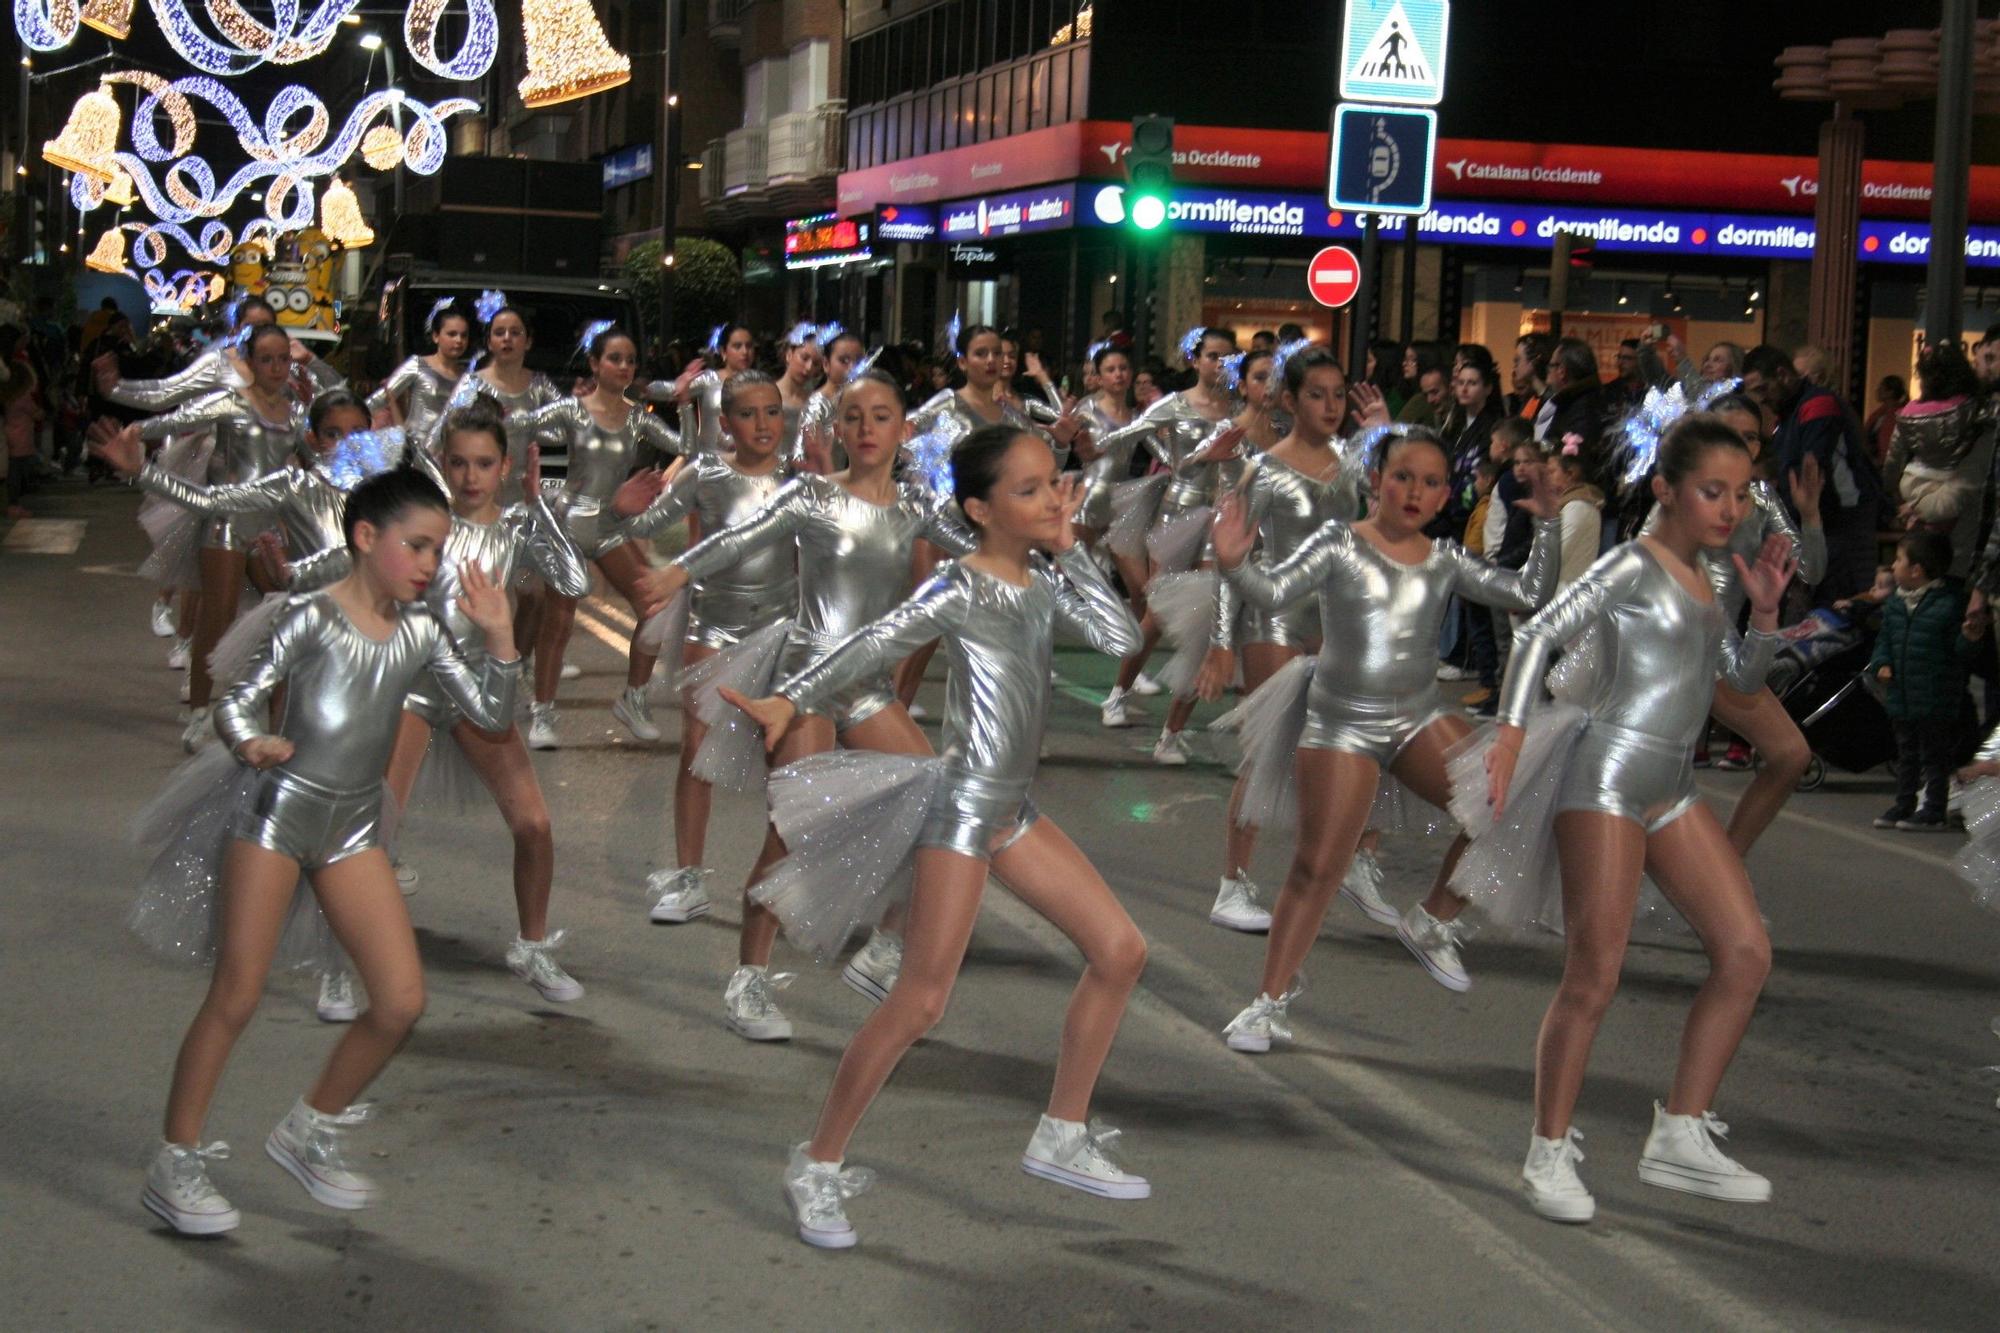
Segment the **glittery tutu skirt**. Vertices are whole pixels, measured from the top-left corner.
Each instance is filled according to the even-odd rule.
[[[850,937],[877,924],[891,905],[909,894],[912,854],[947,768],[943,758],[837,750],[806,757],[771,774],[768,788],[772,822],[789,852],[749,893],[781,919],[788,940],[824,963],[835,960]]]
[[[1287,663],[1262,684],[1239,706],[1241,758],[1237,771],[1243,783],[1237,818],[1239,826],[1281,830],[1297,827],[1296,751],[1306,723],[1308,698],[1315,662],[1311,656],[1300,656]]]
[[[1498,728],[1485,726],[1452,747],[1446,758],[1452,791],[1450,813],[1472,838],[1449,883],[1452,890],[1469,901],[1485,919],[1504,929],[1542,928],[1560,931],[1562,915],[1561,877],[1554,825],[1565,774],[1589,718],[1582,708],[1566,703],[1555,703],[1531,712],[1503,812],[1496,818],[1488,801],[1487,757],[1493,747]]]
[[[1966,788],[1960,804],[1969,837],[1955,864],[1957,873],[1970,890],[1975,903],[1991,911],[2000,912],[2000,779],[1982,778]]]
[[[141,500],[136,519],[152,544],[152,551],[139,567],[139,574],[160,586],[177,591],[197,591],[201,587],[199,557],[206,521],[203,515],[150,493]],[[190,481],[205,481],[214,436],[204,433],[176,435],[156,457],[154,465]]]
[[[691,599],[689,589],[684,587],[666,605],[640,622],[632,638],[635,646],[658,657],[664,666],[667,680],[677,680],[681,671],[682,656],[690,621]]]
[[[217,642],[207,659],[212,679],[219,685],[225,685],[241,679],[255,655],[268,641],[290,597],[289,593],[281,590],[266,594],[257,604],[237,619]]]
[[[1184,509],[1176,509],[1164,514],[1147,535],[1146,544],[1147,553],[1157,567],[1163,571],[1180,572],[1189,570],[1198,562],[1206,540],[1214,511],[1211,506],[1202,505]]]
[[[1162,639],[1172,651],[1167,661],[1156,669],[1155,678],[1178,698],[1190,698],[1210,646],[1219,592],[1219,576],[1214,569],[1160,575],[1148,590],[1147,605],[1160,628]]]
[[[707,729],[690,769],[694,776],[726,791],[750,793],[762,790],[769,774],[763,729],[755,721],[720,695],[725,687],[753,699],[768,695],[775,685],[779,663],[793,622],[783,619],[754,632],[737,643],[688,667],[681,678],[694,713]]]
[[[131,930],[152,949],[177,961],[207,965],[214,961],[220,934],[222,866],[237,815],[250,804],[261,774],[237,762],[226,745],[212,744],[179,766],[169,777],[163,789],[134,819],[132,838],[154,856],[127,920]],[[341,965],[342,955],[304,874],[297,883],[275,961],[276,966],[329,970]]]
[[[1113,554],[1128,561],[1142,561],[1147,555],[1147,537],[1153,526],[1171,480],[1170,474],[1161,473],[1145,478],[1120,483],[1113,487],[1110,502],[1111,520],[1103,543]]]

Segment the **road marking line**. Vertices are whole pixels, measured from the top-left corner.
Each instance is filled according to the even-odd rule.
[[[636,629],[636,621],[626,610],[598,596],[592,596],[586,599],[586,605],[605,620],[621,627],[629,633]]]
[[[591,610],[579,605],[576,624],[622,657],[628,655],[630,643],[629,631],[621,634],[605,624],[592,612],[596,603],[594,598]]]
[[[63,556],[73,554],[80,546],[88,520],[76,519],[29,519],[16,520],[0,544],[7,550],[18,554]]]
[[[1779,812],[1779,818],[1824,833],[1831,834],[1876,850],[1887,851],[1929,865],[1955,871],[1956,861],[1952,858],[1903,845],[1900,841],[1881,837],[1881,830],[1864,830],[1786,808]],[[1727,801],[1732,810],[1742,794],[1703,780],[1697,784],[1704,793],[1715,799]]]

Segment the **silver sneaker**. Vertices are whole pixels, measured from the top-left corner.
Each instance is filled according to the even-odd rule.
[[[240,1223],[240,1213],[215,1189],[207,1174],[208,1162],[228,1159],[230,1151],[226,1142],[218,1141],[204,1147],[163,1143],[149,1165],[141,1204],[182,1235],[214,1235],[234,1230]]]
[[[807,1244],[826,1249],[852,1248],[859,1238],[845,1214],[844,1202],[861,1194],[874,1184],[874,1173],[866,1168],[844,1168],[840,1162],[822,1163],[806,1155],[806,1142],[793,1147],[783,1181],[785,1194],[793,1211],[799,1236]]]
[[[1340,896],[1377,924],[1394,927],[1402,921],[1402,915],[1386,901],[1381,892],[1384,875],[1375,856],[1364,849],[1357,849],[1340,889]]]
[[[900,938],[879,929],[872,933],[864,946],[853,955],[843,970],[842,979],[844,983],[876,1004],[882,1003],[894,986],[900,971],[903,947]]]
[[[191,658],[191,638],[174,638],[166,662],[167,669],[184,671],[188,669]]]
[[[1186,766],[1190,761],[1191,753],[1189,744],[1183,732],[1163,730],[1152,751],[1152,760],[1156,765],[1173,767]]]
[[[344,969],[322,973],[320,989],[315,1008],[317,1016],[321,1021],[331,1023],[346,1023],[356,1021],[359,1011],[355,996],[352,976]]]
[[[181,720],[185,723],[181,739],[182,747],[186,753],[193,754],[216,736],[211,719],[209,706],[185,709]]]
[[[170,638],[175,636],[176,632],[173,609],[171,603],[157,600],[152,605],[150,617],[151,632],[155,637]]]
[[[180,676],[177,688],[177,701],[186,706],[191,700],[192,688],[191,672],[183,671]]]
[[[301,1098],[272,1132],[266,1143],[267,1154],[302,1186],[315,1201],[336,1209],[353,1210],[369,1207],[378,1201],[380,1191],[369,1178],[349,1169],[341,1152],[341,1140],[346,1130],[371,1118],[373,1106],[361,1103],[333,1116],[314,1110]]]
[[[412,895],[420,881],[420,873],[416,867],[399,860],[391,863],[400,892],[406,897]]]
[[[1770,1180],[1741,1166],[1723,1152],[1715,1140],[1727,1137],[1728,1127],[1707,1110],[1699,1116],[1671,1115],[1656,1101],[1653,1125],[1637,1171],[1644,1183],[1724,1201],[1755,1203],[1768,1202],[1773,1194]]]
[[[770,974],[765,966],[742,965],[734,972],[725,991],[726,1022],[729,1028],[744,1038],[754,1041],[785,1041],[793,1035],[793,1025],[775,1003],[774,991],[785,988],[795,978],[793,973]]]
[[[1127,692],[1114,687],[1106,697],[1100,709],[1100,722],[1102,727],[1109,729],[1125,728],[1131,725],[1130,717],[1126,707]]]
[[[583,998],[585,989],[554,960],[553,951],[560,946],[566,935],[566,930],[557,930],[538,940],[529,940],[517,936],[507,951],[506,962],[511,972],[538,991],[544,999],[554,1002],[569,1002]]]
[[[636,739],[648,742],[659,741],[662,733],[652,717],[645,687],[628,686],[613,704],[611,711],[614,717],[628,728]]]
[[[1150,1197],[1150,1183],[1143,1177],[1123,1170],[1113,1159],[1110,1149],[1122,1132],[1097,1119],[1086,1124],[1059,1120],[1043,1113],[1022,1161],[1022,1169],[1028,1174],[1104,1198],[1134,1200]]]
[[[561,680],[573,680],[581,678],[583,673],[580,667],[573,663],[566,661],[560,669],[559,676]]]
[[[710,872],[706,867],[688,866],[654,871],[648,876],[647,887],[657,897],[649,911],[649,920],[659,923],[682,924],[708,914],[710,902],[706,884]]]
[[[1532,1209],[1547,1220],[1568,1223],[1585,1223],[1594,1216],[1595,1201],[1578,1176],[1575,1165],[1585,1159],[1579,1145],[1584,1136],[1572,1126],[1560,1139],[1550,1139],[1531,1134],[1531,1145],[1522,1170],[1523,1190]]]
[[[555,729],[556,714],[554,703],[535,702],[530,705],[527,744],[531,750],[555,750],[561,745]]]
[[[1258,886],[1247,876],[1221,878],[1217,897],[1209,915],[1210,922],[1228,929],[1249,933],[1264,933],[1270,930],[1272,922],[1271,913],[1258,902]]]
[[[1165,687],[1142,670],[1137,676],[1131,689],[1131,693],[1141,697],[1152,697],[1163,693]]]
[[[1299,976],[1283,995],[1275,999],[1260,993],[1255,1002],[1237,1015],[1223,1030],[1228,1048],[1247,1053],[1268,1053],[1273,1040],[1290,1041],[1293,1036],[1287,1022],[1288,1005],[1304,990],[1304,978]]]
[[[1458,920],[1440,921],[1418,902],[1397,922],[1398,937],[1435,980],[1450,990],[1462,993],[1471,989],[1471,981],[1459,954],[1465,926]]]

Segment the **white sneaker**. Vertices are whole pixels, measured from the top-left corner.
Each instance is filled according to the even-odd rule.
[[[580,667],[573,663],[566,661],[560,669],[559,676],[561,680],[572,680],[579,679],[583,674]]]
[[[234,1230],[240,1223],[240,1213],[215,1189],[207,1174],[207,1162],[227,1159],[230,1151],[226,1142],[217,1141],[205,1147],[163,1143],[149,1166],[141,1204],[182,1235],[214,1235]]]
[[[1522,1170],[1523,1190],[1532,1209],[1545,1219],[1567,1223],[1590,1222],[1595,1210],[1594,1200],[1578,1176],[1575,1165],[1585,1159],[1578,1145],[1584,1136],[1572,1126],[1560,1140],[1531,1135],[1530,1148]]]
[[[417,868],[398,859],[391,864],[400,890],[404,896],[412,896],[420,880],[420,873]]]
[[[844,1202],[866,1191],[874,1182],[874,1172],[865,1168],[844,1168],[840,1162],[826,1163],[813,1159],[806,1154],[806,1142],[793,1147],[783,1180],[785,1195],[793,1210],[799,1236],[807,1244],[826,1249],[853,1248],[859,1237],[844,1213]]]
[[[920,723],[930,720],[930,716],[927,710],[920,703],[912,702],[907,709],[907,713],[911,720]]]
[[[733,974],[724,993],[727,1024],[732,1031],[751,1041],[788,1041],[793,1033],[792,1025],[775,1003],[773,992],[790,984],[794,974],[770,974],[765,966],[741,965]]]
[[[322,974],[320,988],[315,1008],[317,1016],[321,1021],[331,1023],[346,1023],[355,1021],[359,1012],[354,993],[353,978],[345,969]]]
[[[1124,728],[1131,725],[1126,706],[1127,692],[1114,686],[1101,705],[1100,718],[1101,726],[1108,729]]]
[[[637,739],[648,742],[659,741],[662,733],[652,717],[645,687],[628,686],[613,704],[611,711],[614,717],[628,728]]]
[[[1453,682],[1459,682],[1476,678],[1477,673],[1447,662],[1441,662],[1436,673],[1436,679],[1440,681]]]
[[[1228,929],[1251,933],[1268,933],[1272,923],[1271,913],[1258,903],[1258,886],[1246,876],[1221,878],[1218,895],[1209,915],[1210,922]]]
[[[177,701],[184,705],[189,704],[191,700],[192,687],[191,672],[183,671],[180,676],[177,692]]]
[[[346,1130],[367,1120],[372,1114],[372,1106],[361,1103],[333,1116],[311,1109],[301,1097],[266,1140],[267,1154],[296,1180],[315,1201],[336,1209],[355,1210],[373,1206],[381,1194],[371,1179],[349,1169],[343,1158],[340,1141]]]
[[[560,744],[555,728],[556,716],[554,703],[535,702],[530,705],[527,744],[530,749],[541,750],[556,750]]]
[[[1699,1116],[1671,1115],[1656,1101],[1653,1125],[1638,1168],[1642,1182],[1723,1201],[1754,1203],[1768,1202],[1773,1194],[1769,1179],[1746,1169],[1722,1152],[1715,1141],[1728,1134],[1728,1127],[1707,1110]]]
[[[216,737],[211,719],[209,706],[185,709],[182,716],[184,727],[181,738],[182,749],[191,755]]]
[[[156,600],[151,607],[150,624],[152,634],[156,637],[171,638],[177,634],[171,602]]]
[[[1472,983],[1461,961],[1459,950],[1464,928],[1459,920],[1439,921],[1419,901],[1397,923],[1398,937],[1435,980],[1450,990],[1462,993],[1469,990]]]
[[[849,987],[879,1005],[884,1001],[897,980],[902,962],[902,941],[895,936],[879,929],[873,932],[864,946],[853,955],[842,972],[842,980]]]
[[[554,1002],[570,1002],[583,998],[585,989],[554,960],[553,951],[563,942],[566,930],[556,930],[538,941],[517,937],[506,953],[506,964],[512,972],[539,992],[544,999]]]
[[[1142,670],[1137,676],[1130,692],[1141,697],[1152,697],[1163,693],[1165,687]]]
[[[648,875],[647,889],[657,896],[649,912],[649,920],[659,923],[682,924],[708,914],[710,910],[710,901],[706,885],[709,869],[698,866],[656,870]]]
[[[1152,760],[1156,765],[1173,767],[1186,766],[1190,761],[1190,748],[1183,732],[1163,730],[1152,751]]]
[[[167,669],[185,671],[189,665],[191,657],[191,639],[177,637],[173,641],[166,659]]]
[[[1268,1053],[1273,1040],[1290,1041],[1293,1035],[1287,1023],[1288,1005],[1304,990],[1303,976],[1294,979],[1292,986],[1276,1000],[1261,992],[1253,1004],[1238,1014],[1223,1030],[1228,1048],[1247,1053]]]
[[[1384,875],[1376,858],[1365,849],[1357,849],[1340,889],[1340,896],[1374,922],[1395,928],[1401,921],[1403,916],[1385,900],[1381,891]]]
[[[1143,1177],[1122,1170],[1112,1158],[1110,1149],[1121,1132],[1097,1120],[1086,1124],[1059,1120],[1043,1113],[1022,1160],[1022,1169],[1028,1174],[1104,1198],[1130,1200],[1150,1197],[1150,1183]]]

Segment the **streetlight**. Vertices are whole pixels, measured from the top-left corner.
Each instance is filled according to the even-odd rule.
[[[381,49],[384,44],[380,34],[373,31],[363,33],[358,39],[359,46],[366,51],[373,52]]]
[[[384,60],[389,89],[399,95],[391,106],[392,118],[399,140],[404,137],[404,128],[400,92],[397,87],[396,68],[392,45],[385,43],[381,35],[372,29],[360,33],[356,40],[359,47],[370,54],[371,71],[374,55],[379,52]],[[400,154],[393,179],[393,197],[394,211],[398,221],[404,209],[404,172]]]

